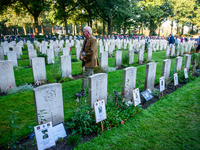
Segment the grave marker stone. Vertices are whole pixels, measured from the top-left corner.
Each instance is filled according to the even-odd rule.
[[[149,62],[151,63],[147,63],[146,67],[145,82],[145,90],[149,89],[152,90],[153,90],[154,86],[156,72],[156,68],[157,64],[154,62]]]
[[[134,60],[134,50],[129,50],[128,52],[129,60],[129,64],[133,64]]]
[[[0,60],[0,86],[1,92],[4,92],[8,89],[6,88],[12,87],[10,88],[15,87],[16,87],[14,74],[12,61],[8,60]]]
[[[36,81],[46,82],[46,73],[45,62],[45,58],[41,57],[37,57],[39,58],[32,58],[32,69],[33,73],[34,83],[38,82]]]
[[[100,62],[101,66],[105,71],[107,69],[108,65],[108,52],[101,52],[100,55]]]
[[[122,89],[122,93],[125,97],[126,101],[132,101],[133,97],[132,94],[133,90],[135,87],[136,81],[136,77],[137,67],[127,67],[129,68],[125,68],[123,71],[123,78]]]
[[[89,76],[89,105],[90,105],[92,109],[93,107],[93,103],[97,101],[98,99],[101,100],[105,100],[105,105],[107,102],[107,74],[105,73],[97,73],[99,74],[95,74],[91,76]]]
[[[1,46],[3,47],[4,55],[8,54],[6,53],[9,52],[9,47],[10,46],[6,45]]]
[[[191,60],[191,55],[186,55],[185,62],[185,63],[184,67],[188,69],[186,70],[189,71]]]
[[[171,60],[169,59],[165,59],[167,60],[163,60],[162,74],[163,75],[165,79],[169,79],[170,70],[171,64]]]
[[[166,53],[165,58],[169,59],[167,58],[169,58],[170,46],[168,46],[166,50]]]
[[[29,52],[28,50],[29,59],[29,63],[31,67],[32,65],[32,58],[36,58],[37,57],[37,53],[36,50],[31,50]]]
[[[176,71],[177,71],[181,70],[182,64],[182,57],[177,57],[176,60],[175,65]]]
[[[63,102],[62,91],[62,85],[59,83],[51,83],[53,84],[49,84],[43,85],[33,89],[33,92],[35,104],[36,116],[39,125],[41,121],[45,119],[47,121],[43,121],[43,123],[45,123],[51,121],[52,121],[52,124],[55,125],[61,122],[64,122]],[[35,58],[32,60],[37,59],[39,58]],[[34,65],[34,62],[33,63]]]
[[[122,55],[122,51],[116,51],[115,54],[115,65],[117,68],[121,68]]]
[[[148,48],[147,56],[147,60],[150,61],[151,61],[152,57],[152,48]]]
[[[141,65],[143,64],[144,52],[143,48],[142,50],[141,48],[138,53],[138,64]]]
[[[62,55],[64,56],[60,56],[61,62],[62,77],[70,77],[72,73],[71,68],[71,56],[69,55]]]
[[[47,49],[47,64],[53,63],[54,61],[54,53],[53,49]]]
[[[16,52],[12,51],[8,51],[10,52],[7,52],[7,59],[12,61],[13,66],[17,66],[18,68],[17,56]]]
[[[64,48],[63,49],[63,55],[70,55],[70,47],[66,47]]]
[[[4,52],[2,47],[0,47],[0,60],[4,60]]]

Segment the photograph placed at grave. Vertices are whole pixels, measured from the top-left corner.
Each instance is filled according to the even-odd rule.
[[[176,72],[174,75],[174,86],[178,85],[178,74]]]
[[[147,90],[141,93],[145,100],[147,101],[151,99],[152,97],[153,99],[153,97],[149,91],[148,88]]]
[[[164,91],[165,89],[165,77],[160,77],[159,84],[160,88],[160,92]]]
[[[106,114],[105,101],[103,100],[99,101],[98,101],[94,103],[94,107],[95,113],[96,123],[97,123],[106,119],[107,118]]]
[[[138,87],[137,89],[133,90],[133,96],[134,106],[136,106],[140,104],[141,102],[140,94],[139,89]]]
[[[36,135],[37,146],[38,150],[43,150],[51,147],[56,145],[54,138],[53,130],[52,126],[52,122],[51,121],[44,124],[38,125],[34,127],[35,137]]]

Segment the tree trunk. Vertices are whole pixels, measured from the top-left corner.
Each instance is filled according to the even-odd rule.
[[[81,23],[80,21],[80,26],[79,35],[81,35],[82,31]]]
[[[153,30],[153,21],[154,20],[150,19],[150,29],[149,36],[152,36]]]
[[[126,30],[126,19],[125,17],[124,28],[123,33],[125,36]]]
[[[34,16],[35,26],[35,35],[39,35],[38,26],[38,16]]]
[[[92,29],[92,18],[90,21],[90,26]]]
[[[111,33],[111,26],[110,28],[111,21],[109,17],[108,22],[108,35],[112,34]]]
[[[184,27],[184,25],[182,25],[181,31],[181,35],[183,35]]]
[[[173,21],[172,19],[171,28],[171,34],[173,30]]]
[[[103,37],[105,34],[105,21],[103,19]]]
[[[68,28],[67,23],[67,19],[66,18],[64,19],[65,27],[66,32],[62,34],[68,34]]]
[[[160,32],[161,24],[159,24],[159,27],[158,36],[160,36]]]
[[[52,32],[54,35],[54,23],[52,23]]]
[[[77,27],[76,22],[74,26],[75,30],[75,35],[77,35]]]
[[[43,36],[44,34],[44,32],[43,23],[41,23],[41,30]]]
[[[193,26],[195,25],[192,24],[191,34],[193,35]]]
[[[65,27],[62,27],[62,31],[64,35]]]
[[[89,21],[87,21],[88,26],[90,26],[89,23]]]
[[[32,34],[35,35],[35,30],[33,25],[32,28]]]
[[[24,34],[27,35],[26,28],[26,27],[27,26],[23,25]]]
[[[98,34],[97,29],[97,20],[96,18],[95,26],[96,32],[96,36]]]
[[[74,25],[72,23],[72,34],[74,37]]]

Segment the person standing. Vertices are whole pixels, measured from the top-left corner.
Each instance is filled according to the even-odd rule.
[[[197,53],[200,52],[200,35],[199,33],[199,38],[197,40],[197,46],[196,51]]]
[[[93,75],[93,69],[99,65],[98,60],[97,53],[97,49],[98,47],[96,37],[95,39],[92,35],[92,31],[91,27],[87,26],[83,28],[83,35],[85,38],[82,49],[80,53],[80,60],[81,60],[83,64],[82,66],[85,66],[85,71],[83,72],[82,83],[81,92],[80,92],[74,95],[77,97],[81,97],[85,95],[88,82],[88,80],[89,76]]]
[[[170,52],[171,55],[172,46],[174,45],[175,40],[174,39],[174,35],[173,37],[172,32],[169,36],[169,40]]]

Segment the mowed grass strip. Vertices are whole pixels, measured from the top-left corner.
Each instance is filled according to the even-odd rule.
[[[170,150],[181,150],[186,149],[195,150],[200,149],[200,91],[200,77],[198,79],[192,82],[187,84],[173,93],[160,100],[139,113],[119,127],[106,131],[102,134],[91,140],[83,144],[79,145],[76,149],[81,150],[90,150],[97,149],[101,150],[110,149],[121,149],[125,150],[136,149],[150,149],[159,150],[163,149]]]
[[[0,97],[0,104],[2,107],[0,110],[1,115],[0,116],[1,121],[0,126],[1,129],[6,126],[9,122],[9,118],[11,115],[9,110],[18,111],[20,113],[15,115],[18,117],[14,124],[21,126],[13,130],[13,132],[16,136],[20,138],[28,135],[32,130],[27,126],[33,126],[37,125],[36,119],[35,108],[34,104],[33,91],[27,91],[8,95]],[[78,79],[70,82],[62,83],[63,102],[64,108],[65,121],[69,121],[72,116],[75,108],[75,101],[76,97],[73,95],[81,90],[82,79]],[[123,76],[123,70],[116,70],[118,71],[108,73],[108,92],[111,93],[115,90],[119,92],[123,91],[122,90]],[[136,65],[138,54],[135,54],[134,59],[134,64],[129,66],[137,66],[136,87],[144,88],[144,84],[140,84],[140,82],[144,83],[145,77],[146,65],[142,65],[140,66]],[[155,84],[157,84],[161,75],[162,71],[162,62],[165,58],[165,51],[160,51],[162,52],[157,52],[153,53],[152,60],[156,60],[157,66]],[[19,69],[15,71],[18,81],[26,83],[26,81],[31,81],[27,83],[33,82],[32,73],[32,68],[27,68],[25,69],[21,69],[25,71],[22,71]],[[7,142],[10,138],[9,133],[6,131],[0,133],[1,140],[0,141],[0,145]],[[77,67],[72,67],[72,72],[77,73],[81,72],[82,74],[81,62],[75,62],[71,64]],[[115,62],[115,58],[109,58],[109,66],[114,67]],[[47,80],[50,75],[51,69],[51,65],[47,65]],[[175,63],[175,59],[172,59],[171,69],[174,69]],[[123,54],[129,52],[127,51],[123,51]],[[145,52],[145,56],[147,55]]]

